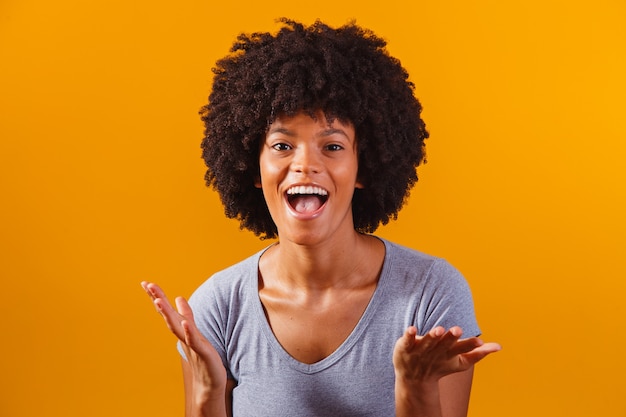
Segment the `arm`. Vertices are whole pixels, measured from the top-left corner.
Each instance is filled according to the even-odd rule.
[[[187,361],[183,358],[181,358],[183,376],[185,399],[185,416],[191,417],[193,414],[195,406],[193,400],[195,395],[193,385],[193,375],[191,367]],[[224,402],[225,406],[225,412],[227,417],[232,417],[232,391],[236,385],[236,381],[231,379],[227,379],[226,382]],[[222,415],[220,410],[216,410],[218,414],[211,414],[208,409],[206,414],[202,415]]]
[[[442,416],[467,416],[474,370],[473,365],[470,369],[442,377],[439,381],[440,398],[442,411]]]
[[[417,328],[409,327],[403,336],[397,341],[394,351],[393,359],[396,376],[395,388],[396,392],[396,417],[465,417],[467,414],[474,364],[492,352],[500,350],[500,346],[494,343],[484,344],[479,338],[460,339],[462,332],[460,328],[454,327],[447,331],[440,327],[435,328],[423,337],[417,336]]]
[[[226,379],[226,372],[219,355],[207,339],[200,333],[195,324],[192,311],[185,299],[181,297],[175,299],[177,310],[173,308],[164,293],[157,285],[152,283],[142,282],[142,286],[151,298],[157,310],[163,317],[168,327],[179,340],[186,357],[183,361],[183,376],[185,384],[186,412],[186,417],[226,417],[231,415],[230,404],[230,394],[234,385]]]

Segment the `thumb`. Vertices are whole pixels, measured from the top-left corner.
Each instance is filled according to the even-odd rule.
[[[414,346],[417,333],[417,328],[414,326],[409,326],[405,331],[405,332],[402,338],[402,342],[406,349],[409,350]]]
[[[193,312],[187,301],[184,297],[176,297],[175,302],[176,306],[179,313],[180,314],[185,317],[185,319],[193,321],[194,319]]]

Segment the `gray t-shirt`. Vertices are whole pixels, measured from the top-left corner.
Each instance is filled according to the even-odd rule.
[[[480,332],[475,319],[472,297],[466,281],[457,270],[445,261],[384,240],[386,250],[383,267],[378,285],[362,317],[352,332],[338,349],[325,359],[313,364],[307,364],[297,361],[284,350],[275,337],[266,318],[258,294],[258,262],[263,251],[214,275],[197,289],[189,300],[199,329],[220,354],[229,378],[238,381],[233,393],[233,417],[313,417],[357,417],[371,416],[388,417],[395,416],[392,354],[395,343],[409,325],[415,325],[421,335],[438,325],[445,327],[460,326],[464,331],[464,337],[477,336]]]

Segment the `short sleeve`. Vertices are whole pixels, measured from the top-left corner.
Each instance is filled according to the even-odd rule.
[[[220,295],[219,288],[212,283],[213,277],[201,285],[192,295],[189,299],[189,304],[193,312],[196,325],[201,333],[211,344],[215,348],[221,359],[227,371],[227,378],[232,379],[227,362],[227,357],[225,345],[225,335],[227,323],[227,318],[220,313],[223,311],[228,311],[228,307],[222,305],[226,302]],[[177,345],[178,350],[182,357],[186,360],[185,354],[179,341]]]
[[[421,310],[417,315],[422,323],[415,324],[421,334],[424,334],[434,327],[441,326],[447,329],[458,325],[463,331],[463,337],[469,337],[481,335],[475,316],[473,298],[470,288],[466,280],[459,271],[446,261],[442,259],[436,259],[431,267],[424,285],[424,290],[419,308]]]

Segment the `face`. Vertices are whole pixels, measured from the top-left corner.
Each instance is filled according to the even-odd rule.
[[[354,126],[335,120],[330,125],[321,111],[315,119],[306,114],[301,113],[293,117],[280,117],[270,125],[260,151],[260,178],[256,185],[262,189],[271,215],[277,227],[281,241],[286,239],[295,241],[301,244],[311,244],[322,241],[343,232],[354,233],[351,205],[354,189],[362,187],[357,179],[358,163]]]

